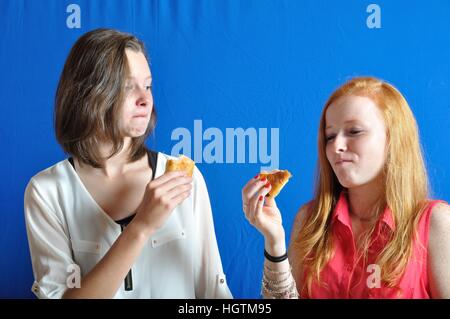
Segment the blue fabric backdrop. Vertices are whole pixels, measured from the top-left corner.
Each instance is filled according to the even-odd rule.
[[[278,198],[288,235],[297,209],[312,197],[314,171],[317,158],[316,141],[320,112],[329,94],[350,77],[358,75],[373,75],[393,83],[406,96],[418,121],[434,197],[450,200],[449,149],[450,81],[450,1],[350,0],[341,1],[311,0],[271,1],[265,0],[225,1],[219,0],[139,1],[99,0],[0,0],[0,98],[2,155],[0,159],[0,208],[1,220],[0,243],[0,297],[31,298],[32,272],[23,217],[23,191],[30,177],[65,157],[55,140],[52,122],[55,89],[66,57],[72,45],[81,34],[98,27],[109,27],[133,33],[145,41],[149,51],[154,82],[154,96],[159,118],[155,134],[147,143],[151,147],[169,154],[183,145],[185,153],[190,147],[209,188],[220,252],[230,288],[236,298],[259,298],[263,258],[263,241],[258,232],[248,225],[241,211],[240,188],[263,167],[278,167],[290,170],[294,176]],[[250,136],[245,144],[234,143],[228,134],[241,132],[240,127]]]

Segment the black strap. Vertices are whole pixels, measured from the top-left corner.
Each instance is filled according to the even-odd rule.
[[[69,157],[68,160],[73,167],[74,170],[76,170],[75,167],[73,157]]]
[[[148,150],[148,160],[149,166],[152,170],[152,181],[155,177],[157,162],[158,153],[149,149]]]

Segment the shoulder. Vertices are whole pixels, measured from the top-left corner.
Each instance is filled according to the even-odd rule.
[[[310,213],[310,210],[313,203],[313,201],[309,201],[300,207],[295,218],[295,219],[294,223],[300,225],[298,226],[302,226]]]
[[[432,296],[434,298],[450,298],[450,289],[448,285],[450,281],[450,206],[446,203],[437,203],[432,207],[430,219],[429,238],[428,246],[429,252],[430,287]]]
[[[310,213],[310,209],[313,203],[313,201],[309,201],[301,206],[298,211],[295,218],[293,225],[292,235],[295,236],[300,230],[303,226],[306,220]]]
[[[62,212],[58,208],[61,201],[69,197],[73,197],[74,192],[70,189],[73,184],[73,177],[74,173],[70,173],[71,165],[67,160],[58,163],[38,173],[31,178],[26,187],[24,194],[24,211],[26,220],[28,221],[32,219],[43,217],[46,219],[53,215],[55,216],[60,223],[62,223],[63,217],[59,214]]]
[[[444,202],[437,202],[433,207],[431,211],[430,222],[430,237],[441,238],[445,238],[450,240],[450,205]]]
[[[59,185],[62,185],[68,181],[71,177],[70,171],[71,165],[67,160],[63,160],[39,172],[31,178],[26,188],[26,192],[27,192],[33,189],[38,190],[42,192],[50,192],[58,189]]]

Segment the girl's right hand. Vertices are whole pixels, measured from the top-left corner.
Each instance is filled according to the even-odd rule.
[[[265,197],[271,191],[271,185],[265,177],[261,179],[258,174],[243,187],[242,192],[243,209],[246,217],[251,224],[263,235],[267,244],[276,246],[280,245],[284,245],[285,235],[284,229],[282,225],[282,219],[281,214],[273,197]]]
[[[150,182],[147,184],[143,199],[136,211],[136,215],[132,223],[139,226],[141,230],[148,234],[162,227],[165,222],[168,218],[173,210],[181,203],[190,196],[192,187],[192,177],[187,176],[185,172],[179,171],[166,173]]]

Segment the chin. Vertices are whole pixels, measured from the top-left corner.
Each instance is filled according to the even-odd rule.
[[[125,134],[124,133],[124,137],[129,138],[137,138],[141,137],[145,135],[145,131],[141,133],[139,132],[129,132]]]
[[[345,188],[349,189],[352,188],[356,187],[361,185],[361,183],[359,183],[353,179],[348,177],[346,178],[338,178],[339,183]]]
[[[145,135],[145,131],[141,133],[136,133],[131,135],[130,137],[134,138],[138,138],[143,136]]]
[[[129,130],[127,133],[127,136],[130,137],[135,138],[140,137],[146,134],[147,127],[141,127],[143,128]]]

